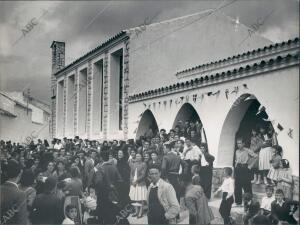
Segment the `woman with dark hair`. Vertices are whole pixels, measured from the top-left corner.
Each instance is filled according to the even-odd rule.
[[[53,171],[53,176],[56,177],[57,177],[58,181],[61,181],[67,178],[70,178],[70,176],[66,169],[65,168],[65,163],[62,161],[58,161],[54,172]]]
[[[69,196],[79,196],[81,197],[83,193],[83,186],[82,181],[80,177],[80,173],[78,168],[73,167],[73,168],[70,169],[70,173],[71,177],[70,181],[66,182],[65,193]]]
[[[45,170],[42,174],[43,177],[49,177],[53,175],[55,164],[51,161],[50,161],[47,166],[46,172]]]
[[[122,178],[124,183],[123,182],[122,188],[124,189],[124,193],[129,194],[130,186],[130,168],[127,159],[126,160],[125,155],[124,151],[120,149],[119,151],[118,149],[117,160],[117,168]]]
[[[34,187],[33,189],[34,179],[34,174],[32,170],[31,169],[27,169],[22,173],[20,181],[19,189],[25,192],[26,197],[27,201],[27,207],[30,209],[36,196],[36,191]]]
[[[135,207],[136,209],[136,213],[132,216],[138,216],[136,217],[141,218],[143,213],[143,202],[147,200],[147,190],[145,181],[146,177],[147,166],[145,162],[142,161],[142,154],[138,152],[137,154],[136,152],[136,159],[134,163],[129,167],[131,167],[130,178],[131,184],[130,191],[129,195],[132,201],[136,201],[137,202]]]
[[[264,180],[264,184],[268,185],[267,176],[269,171],[271,167],[271,163],[270,162],[272,158],[273,148],[271,148],[275,145],[277,145],[277,142],[276,135],[272,126],[273,125],[270,125],[268,130],[267,133],[263,127],[260,128],[260,133],[263,140],[262,147],[259,153],[259,168],[261,175],[262,176]]]
[[[271,169],[270,169],[267,177],[276,184],[277,184],[278,179],[281,165],[282,155],[282,147],[280,146],[274,146],[275,151],[270,162],[271,162],[272,166]]]
[[[44,141],[44,146],[47,148],[49,148],[49,144],[47,140],[45,138]]]

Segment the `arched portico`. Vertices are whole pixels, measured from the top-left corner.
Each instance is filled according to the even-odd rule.
[[[176,125],[185,125],[185,124],[188,120],[190,123],[190,121],[194,122],[199,123],[203,126],[199,115],[194,107],[189,103],[184,103],[186,104],[183,104],[176,115],[175,119],[173,123],[173,129],[174,129]],[[201,132],[201,136],[202,142],[207,142],[205,132],[203,127],[202,127]]]
[[[229,111],[227,115],[224,123],[222,127],[219,144],[218,151],[217,162],[219,166],[232,166],[234,159],[236,137],[242,137],[247,147],[249,147],[251,134],[251,129],[256,127],[257,125],[266,126],[272,124],[268,120],[268,116],[258,100],[254,95],[246,93],[242,95],[234,102]]]
[[[152,129],[153,133],[156,133],[158,130],[158,126],[155,118],[151,110],[147,109],[142,115],[141,119],[140,119],[136,134],[136,139],[137,139],[141,136],[143,136],[148,132],[150,128]]]

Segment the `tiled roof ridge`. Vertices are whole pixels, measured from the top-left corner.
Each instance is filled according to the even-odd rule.
[[[80,61],[85,58],[89,55],[106,46],[112,42],[113,41],[122,36],[126,34],[126,32],[122,30],[122,31],[118,33],[114,36],[104,42],[103,42],[95,48],[86,53],[82,56],[72,62],[60,70],[55,73],[54,75],[56,75],[64,71]]]
[[[265,60],[260,61],[260,63],[255,63],[252,65],[247,64],[249,65],[239,67],[238,69],[236,68],[230,70],[224,71],[220,73],[218,72],[209,76],[210,75],[203,76],[199,78],[195,78],[184,82],[179,82],[175,84],[144,92],[136,94],[129,96],[129,101],[132,101],[142,99],[145,97],[148,97],[159,94],[166,93],[172,90],[184,88],[184,87],[196,84],[196,85],[200,83],[207,82],[210,80],[216,80],[222,78],[233,76],[234,76],[238,73],[236,72],[250,71],[250,69],[257,69],[257,67],[263,68],[267,65],[272,65],[275,63],[281,64],[283,60],[289,61],[293,58],[298,59],[298,61],[300,57],[300,53],[299,50],[296,54],[292,55],[290,53],[285,56],[286,57],[279,56],[272,58],[267,61]]]
[[[176,76],[189,72],[207,67],[210,67],[227,62],[237,59],[238,59],[247,55],[248,57],[250,54],[254,55],[261,52],[261,51],[265,51],[269,49],[269,50],[273,48],[282,47],[286,45],[290,45],[293,41],[295,43],[299,42],[299,38],[297,37],[293,40],[289,39],[288,41],[284,41],[280,43],[277,43],[271,44],[268,46],[263,47],[265,48],[258,48],[251,51],[245,52],[241,54],[235,55],[231,57],[225,58],[217,61],[213,61],[209,63],[203,64],[187,69],[180,71],[176,73]]]

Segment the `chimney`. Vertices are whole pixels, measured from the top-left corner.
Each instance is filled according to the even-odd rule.
[[[56,128],[56,92],[57,86],[56,82],[56,77],[54,74],[65,67],[65,42],[53,41],[50,47],[52,50],[52,61],[51,82],[51,110],[50,133],[50,137],[52,138],[56,136],[55,132]]]

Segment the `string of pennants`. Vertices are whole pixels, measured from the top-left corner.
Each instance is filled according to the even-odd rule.
[[[155,110],[157,104],[160,108],[162,104],[166,107],[169,101],[170,108],[174,102],[175,105],[181,104],[185,102],[189,102],[191,93],[192,95],[191,99],[195,104],[198,100],[203,101],[204,98],[209,97],[215,96],[217,99],[220,95],[222,90],[219,90],[215,91],[211,91],[199,94],[193,94],[192,91],[185,96],[181,96],[181,97],[175,99],[175,100],[171,99],[168,101],[166,100],[147,104],[143,102],[144,107],[150,109],[152,104],[152,106]],[[235,86],[232,90],[228,89],[225,90],[224,93],[227,100],[229,100],[230,95],[234,94],[237,95],[241,89],[249,89],[246,83],[241,86]],[[284,128],[278,121],[277,123],[275,119],[268,119],[262,118],[266,122],[271,122],[273,126],[277,131],[277,135],[280,132],[284,130]],[[247,97],[243,99],[244,98],[238,98],[232,105],[232,107],[236,107],[242,102],[256,99],[255,96],[251,95]],[[257,115],[262,114],[260,113],[265,113],[266,108],[263,106],[261,104],[256,114]],[[293,138],[293,130],[292,128],[288,128],[287,134],[292,140]],[[142,113],[138,116],[138,120],[133,123],[135,123],[139,124],[140,121],[143,115],[143,113]],[[138,128],[134,129],[134,133],[136,133]]]

